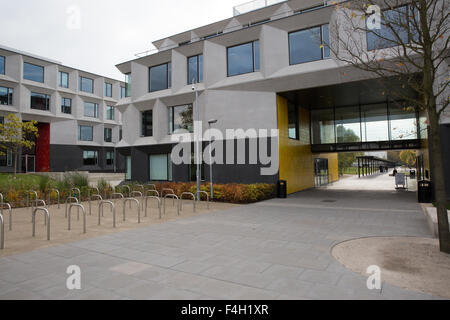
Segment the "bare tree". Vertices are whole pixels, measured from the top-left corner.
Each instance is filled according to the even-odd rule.
[[[330,44],[324,44],[329,47],[335,59],[340,63],[351,66],[373,77],[378,78],[386,90],[386,94],[396,99],[404,101],[403,108],[407,110],[419,109],[428,114],[430,155],[433,160],[432,167],[438,215],[440,250],[450,254],[450,237],[449,224],[446,206],[446,197],[442,148],[440,132],[440,118],[444,115],[449,104],[449,76],[448,72],[449,58],[449,0],[374,0],[370,2],[363,0],[353,0],[341,4],[335,3],[335,10],[330,26]],[[405,94],[406,91],[394,89],[393,82],[400,83],[401,87],[411,89],[415,94]]]

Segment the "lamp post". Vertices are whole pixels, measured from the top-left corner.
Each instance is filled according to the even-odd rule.
[[[210,194],[212,200],[214,198],[213,183],[213,172],[212,153],[212,146],[211,131],[210,132],[209,137],[209,150],[210,168]],[[212,119],[208,121],[209,128],[210,131],[213,124],[215,124],[219,121],[216,119]]]
[[[198,103],[198,96],[197,83],[194,78],[192,86],[192,90],[195,91],[195,101],[193,113],[194,113],[194,137],[196,145],[196,169],[197,167],[196,173],[197,195],[197,199],[200,200],[201,180],[201,173],[200,154],[201,150],[200,149],[200,137],[196,136],[196,132],[198,135],[202,134],[198,132],[199,128],[195,129],[199,124],[200,120],[200,115]]]

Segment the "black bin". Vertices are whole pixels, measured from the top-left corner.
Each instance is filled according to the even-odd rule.
[[[287,198],[287,181],[283,180],[279,180],[277,184],[277,197],[280,198]]]
[[[426,180],[423,180],[418,182],[418,199],[419,203],[431,203],[432,201],[432,187],[431,182]]]
[[[411,170],[410,173],[410,177],[411,179],[415,179],[416,177],[416,171],[415,170]]]

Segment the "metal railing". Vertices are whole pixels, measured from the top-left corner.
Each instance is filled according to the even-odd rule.
[[[4,241],[5,235],[4,222],[4,218],[2,213],[0,213],[0,230],[1,234],[0,241],[0,249],[4,249]]]
[[[92,207],[91,209],[92,203],[91,205],[92,200],[94,200],[103,201],[103,197],[100,194],[100,192],[98,188],[96,187],[92,187],[88,189],[88,194],[89,212],[90,217],[92,214]],[[91,195],[91,190],[93,190],[97,191],[97,193]]]
[[[9,231],[12,231],[12,208],[10,204],[8,203],[4,203],[4,197],[2,193],[0,193],[0,212],[3,218],[4,218],[3,210],[6,205],[9,211]]]

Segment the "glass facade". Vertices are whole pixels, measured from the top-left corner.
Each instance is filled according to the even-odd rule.
[[[111,166],[115,165],[114,164],[114,152],[109,151],[107,152],[106,153],[106,165]]]
[[[98,151],[83,151],[83,165],[86,166],[94,166],[98,164]]]
[[[150,181],[172,181],[172,169],[171,154],[160,154],[158,155],[149,155],[150,177]]]
[[[358,143],[381,142],[408,140],[415,140],[419,139],[419,116],[414,107],[406,107],[403,102],[397,102],[393,101],[388,103],[384,102],[374,104],[339,107],[328,109],[315,109],[311,110],[311,120],[312,144]]]
[[[98,104],[94,103],[86,102],[84,102],[84,115],[85,117],[98,118]]]
[[[329,25],[324,25],[289,33],[289,46],[290,64],[292,65],[315,61],[324,59],[330,57],[330,50],[327,46],[329,43]]]
[[[67,114],[71,114],[71,106],[72,100],[68,98],[62,98],[61,105],[61,112]]]
[[[69,74],[65,72],[61,72],[61,71],[59,72],[58,83],[59,87],[66,88],[70,87],[69,86]]]
[[[50,105],[50,96],[45,94],[36,93],[32,92],[31,95],[31,101],[30,108],[38,110],[49,111]]]
[[[113,106],[107,106],[106,109],[106,120],[115,120],[115,107]]]
[[[104,128],[104,141],[110,143],[112,142],[112,128]]]
[[[153,132],[152,125],[153,125],[152,116],[153,113],[152,110],[150,110],[142,112],[142,136],[145,137],[149,137],[153,136]]]
[[[259,41],[255,41],[247,43],[227,48],[228,77],[237,75],[255,72],[260,70],[260,56]]]
[[[169,134],[178,133],[182,130],[188,131],[189,132],[193,132],[193,106],[193,104],[186,105],[171,107],[169,109]]]
[[[153,92],[167,89],[171,87],[171,62],[157,66],[151,67],[149,69],[149,92]]]
[[[32,81],[44,83],[44,67],[24,62],[23,67],[23,79],[29,80]]]
[[[13,155],[12,151],[8,149],[9,150],[3,150],[3,154],[1,155],[0,156],[0,167],[12,167],[13,165]]]
[[[108,83],[104,83],[104,95],[107,97],[112,97],[112,84]]]
[[[203,82],[203,55],[202,54],[188,58],[188,84],[199,83]]]
[[[0,56],[0,74],[5,74],[5,58],[4,56]]]
[[[121,85],[120,90],[120,98],[122,99],[126,97],[126,87],[122,87]]]
[[[12,105],[13,101],[13,90],[12,88],[2,87],[0,85],[0,105]]]
[[[131,95],[131,86],[132,80],[131,73],[129,73],[125,75],[125,97],[130,97]]]
[[[93,79],[87,78],[80,76],[79,79],[79,90],[85,92],[89,93],[93,93],[94,91],[94,83]]]
[[[409,10],[408,5],[383,11],[381,25],[381,29],[368,30],[367,35],[367,45],[369,50],[383,49],[399,45],[399,40],[397,40],[397,36],[400,38],[402,43],[408,43],[409,39],[408,32],[410,31],[405,27],[410,18],[408,15]]]
[[[90,126],[79,125],[79,133],[78,140],[81,141],[93,141],[93,128],[94,127]]]
[[[299,118],[298,109],[296,105],[290,102],[288,104],[288,128],[289,130],[288,135],[290,139],[293,139],[298,140],[299,138]]]

